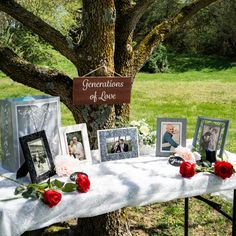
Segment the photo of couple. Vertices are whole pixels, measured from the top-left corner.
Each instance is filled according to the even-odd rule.
[[[206,124],[203,126],[202,135],[200,141],[200,149],[203,150],[207,150],[212,152],[217,150],[217,147],[220,134],[221,127],[219,126],[215,126]]]
[[[112,154],[115,153],[121,153],[128,152],[132,150],[131,145],[131,141],[130,136],[125,136],[127,137],[121,137],[111,138],[107,140],[107,147],[108,153]]]
[[[175,148],[179,146],[181,139],[180,130],[181,130],[180,126],[182,125],[175,122],[176,123],[169,123],[163,122],[162,125],[162,139],[161,150],[165,152],[165,151],[169,152],[174,150]]]
[[[82,140],[81,133],[79,130],[78,132],[68,133],[67,134],[68,149],[69,155],[70,155],[79,160],[84,160],[86,159],[83,145]]]

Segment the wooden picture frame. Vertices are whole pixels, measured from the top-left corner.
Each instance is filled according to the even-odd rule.
[[[44,130],[32,134],[21,137],[19,139],[26,163],[27,163],[28,169],[32,183],[38,183],[42,181],[47,179],[55,174],[55,166],[52,157],[50,149],[46,135]]]
[[[222,157],[226,140],[226,138],[229,126],[229,120],[200,116],[197,118],[197,122],[195,131],[192,145],[196,150],[197,151],[204,157],[205,155],[204,151],[206,151],[206,150],[218,153],[219,157]]]
[[[60,137],[61,151],[63,155],[70,155],[79,160],[81,164],[91,164],[92,162],[90,147],[87,130],[87,126],[85,122],[80,124],[73,125],[71,126],[61,127],[60,130]]]
[[[168,157],[169,156],[173,153],[175,148],[179,145],[183,146],[184,148],[186,145],[186,127],[187,119],[185,118],[157,118],[157,129],[156,150],[156,156],[164,157]]]
[[[135,158],[139,156],[138,139],[138,132],[136,127],[130,127],[128,128],[111,129],[105,130],[99,130],[98,133],[98,144],[99,148],[100,156],[102,162],[129,158]]]

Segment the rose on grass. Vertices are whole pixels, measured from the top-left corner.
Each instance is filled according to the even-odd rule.
[[[48,190],[46,190],[43,195],[43,201],[51,208],[55,206],[60,202],[62,198],[62,194],[54,190],[50,189]]]
[[[77,189],[78,191],[83,193],[87,192],[90,188],[90,181],[88,177],[85,173],[79,172],[77,175],[76,183],[77,185]]]
[[[189,162],[185,161],[180,164],[180,168],[179,173],[183,176],[181,177],[185,177],[189,178],[195,175],[196,171],[195,173],[195,166],[197,166],[193,163],[191,163]]]
[[[223,179],[230,178],[233,173],[234,173],[234,169],[232,164],[228,162],[222,161],[217,161],[216,163],[215,161],[214,171],[216,176],[221,177]]]

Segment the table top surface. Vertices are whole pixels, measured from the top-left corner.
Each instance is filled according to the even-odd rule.
[[[164,202],[180,198],[190,197],[204,194],[217,192],[236,188],[236,173],[231,178],[224,180],[212,174],[206,173],[199,173],[191,178],[183,178],[179,173],[179,167],[175,167],[168,164],[167,158],[159,157],[149,155],[136,158],[115,161],[105,162],[98,164],[81,166],[78,170],[87,173],[91,182],[91,187],[89,192],[85,193],[71,192],[73,193],[64,193],[61,202],[57,206],[50,208],[40,201],[20,198],[8,201],[0,201],[0,231],[2,235],[18,236],[27,231],[45,227],[54,223],[68,220],[73,218],[88,217],[99,215],[129,206],[142,206],[157,202]],[[0,198],[3,199],[14,197],[14,190],[17,184],[4,178],[0,177]],[[8,172],[0,167],[0,174],[14,179],[16,174]],[[231,160],[236,159],[236,155],[231,153],[227,153]],[[67,181],[67,176],[61,179]],[[27,179],[21,179],[22,182]]]

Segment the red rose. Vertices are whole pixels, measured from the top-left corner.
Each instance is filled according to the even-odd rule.
[[[228,162],[222,161],[217,161],[216,163],[215,161],[214,171],[216,176],[223,178],[221,179],[230,178],[233,173],[234,173],[234,169],[232,164]]]
[[[81,172],[77,174],[76,185],[77,183],[77,189],[78,191],[83,193],[87,192],[90,188],[90,181],[88,177],[85,173],[81,173]]]
[[[48,189],[50,190],[45,191],[43,197],[43,201],[51,208],[58,204],[61,200],[62,198],[62,194],[54,190]]]
[[[195,164],[193,164],[189,162],[184,161],[184,162],[181,163],[179,173],[183,176],[181,177],[185,177],[189,178],[195,175],[196,171],[195,173]]]

